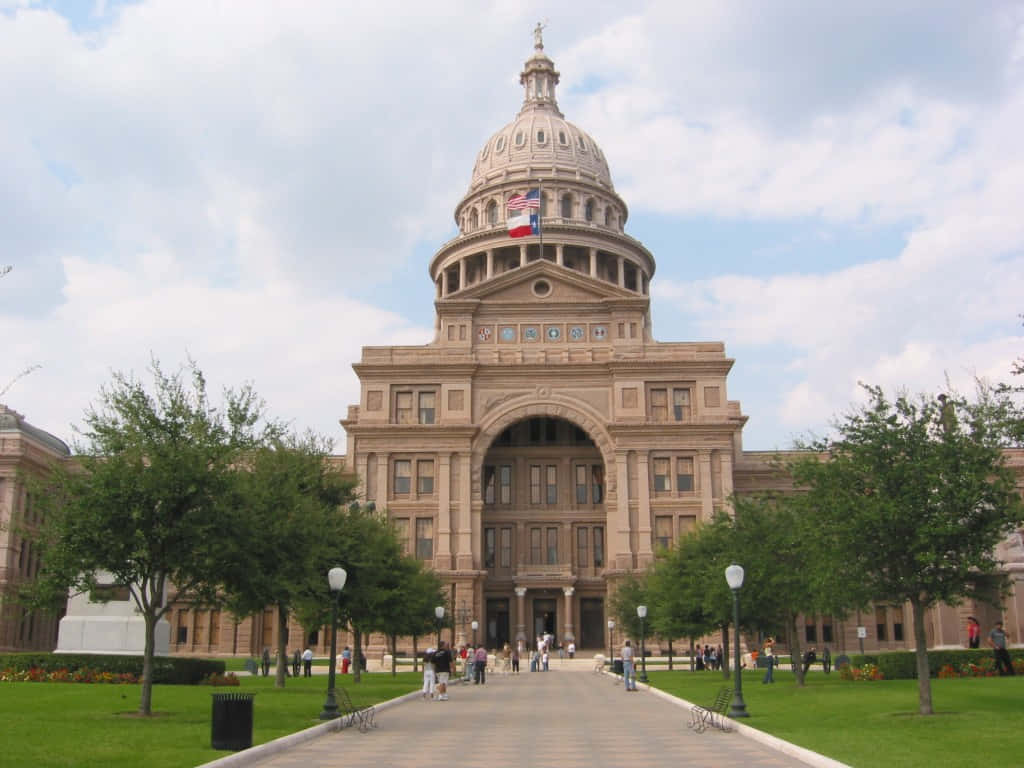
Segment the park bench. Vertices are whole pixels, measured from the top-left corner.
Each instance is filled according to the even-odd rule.
[[[709,726],[717,728],[724,732],[730,731],[727,714],[733,696],[733,689],[729,687],[721,687],[712,703],[707,706],[695,705],[691,708],[691,720],[688,726],[702,734]]]
[[[342,727],[349,727],[357,723],[360,732],[366,733],[370,728],[377,728],[374,718],[375,711],[373,705],[355,707],[346,688],[336,688],[336,694],[342,721]]]

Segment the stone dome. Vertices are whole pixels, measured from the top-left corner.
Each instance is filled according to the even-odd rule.
[[[478,153],[472,175],[471,190],[507,176],[510,172],[527,170],[530,176],[543,173],[589,181],[609,190],[614,190],[609,169],[603,152],[591,136],[564,118],[557,105],[555,89],[560,77],[552,61],[543,51],[543,44],[538,35],[535,45],[535,53],[526,62],[520,79],[525,91],[523,106],[514,120],[493,134]]]

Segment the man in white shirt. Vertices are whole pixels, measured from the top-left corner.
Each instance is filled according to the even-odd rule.
[[[630,640],[626,640],[621,652],[623,664],[623,674],[626,691],[636,691],[635,675],[633,658],[633,651]]]
[[[302,654],[303,668],[303,677],[312,677],[311,669],[313,657],[313,652],[308,646]]]

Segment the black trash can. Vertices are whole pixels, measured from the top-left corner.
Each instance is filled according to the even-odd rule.
[[[623,663],[622,659],[614,659],[612,665],[614,673],[620,675],[624,673]]]
[[[213,749],[238,751],[252,747],[253,715],[253,701],[254,693],[214,693],[212,697],[211,745]]]

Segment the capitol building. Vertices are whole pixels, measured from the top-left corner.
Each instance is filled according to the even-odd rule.
[[[748,416],[729,394],[730,359],[722,341],[657,341],[651,324],[650,287],[656,272],[656,256],[627,232],[629,208],[617,192],[605,153],[590,134],[565,118],[557,103],[558,72],[537,29],[534,48],[520,75],[523,101],[516,118],[493,133],[476,151],[468,189],[453,211],[458,234],[439,248],[429,263],[436,307],[435,338],[424,346],[365,347],[354,366],[361,394],[341,421],[349,439],[345,463],[360,479],[361,500],[387,512],[409,553],[431,565],[449,591],[456,639],[471,639],[469,622],[479,621],[478,639],[492,648],[545,633],[593,652],[608,647],[609,601],[623,575],[644,572],[657,552],[728,506],[733,495],[788,487],[765,453],[743,451],[742,433]],[[169,614],[171,653],[250,654],[276,643],[274,611],[239,622],[227,615],[181,605]],[[930,612],[929,646],[966,646],[966,614],[980,616],[985,627],[1002,617],[1015,644],[1022,642],[1024,590],[1016,589],[1002,613],[982,605],[943,606]],[[906,649],[913,644],[910,606],[879,605],[859,621],[868,628],[865,649]],[[857,646],[856,621],[806,616],[805,642],[853,651]],[[1018,585],[1024,576],[1024,547],[1011,539],[1001,552]],[[322,653],[327,632],[307,636],[293,621],[290,634],[311,640]],[[370,636],[366,656],[384,652],[384,638]]]

